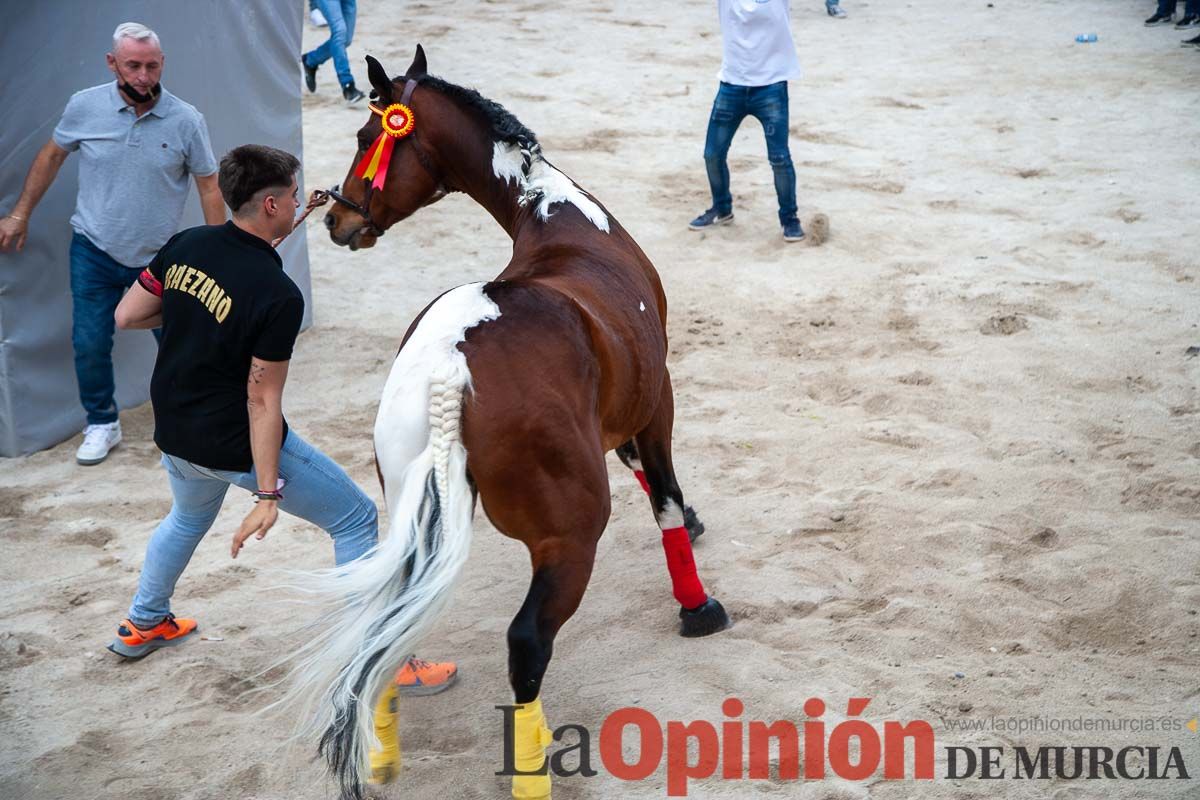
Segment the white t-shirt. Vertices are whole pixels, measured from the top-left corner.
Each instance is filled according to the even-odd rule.
[[[718,10],[723,42],[723,60],[719,78],[723,82],[743,86],[763,86],[800,77],[801,71],[789,25],[789,0],[718,0]]]

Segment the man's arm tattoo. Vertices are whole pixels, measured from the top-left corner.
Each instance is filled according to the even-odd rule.
[[[262,380],[265,369],[263,366],[251,363],[248,381],[249,383],[260,384]]]

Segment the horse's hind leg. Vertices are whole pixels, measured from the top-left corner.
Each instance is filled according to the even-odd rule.
[[[530,551],[533,573],[526,597],[508,630],[509,676],[516,704],[505,762],[515,767],[511,791],[516,799],[549,798],[550,774],[536,774],[546,766],[545,748],[551,741],[540,698],[541,685],[551,659],[556,635],[579,606],[592,572],[596,545],[610,515],[610,497],[604,460],[598,441],[548,441],[549,437],[537,438],[539,452],[516,458],[511,450],[503,452],[509,464],[498,470],[482,465],[476,472],[487,514],[501,531],[522,541]],[[519,493],[501,491],[518,478],[526,482]],[[554,473],[529,466],[548,463],[554,462]],[[477,450],[477,458],[481,463],[492,454]]]
[[[651,493],[635,440],[630,439],[615,450],[616,454],[625,466],[631,470],[648,497]],[[694,543],[698,537],[704,533],[706,529],[704,523],[699,519],[692,505],[684,504],[684,524],[688,532],[690,542]]]
[[[512,779],[512,795],[519,800],[550,798],[550,774],[535,774],[545,768],[545,750],[552,740],[546,723],[540,695],[541,686],[551,658],[556,633],[578,607],[591,574],[595,551],[595,539],[584,535],[589,541],[565,537],[530,544],[534,572],[524,603],[512,622],[508,631],[510,681],[517,706],[514,712],[512,730],[512,763],[517,774]]]
[[[689,637],[704,636],[723,630],[729,623],[728,617],[718,600],[707,595],[699,578],[692,551],[690,531],[686,524],[686,506],[674,473],[671,455],[671,434],[673,423],[673,398],[669,375],[666,375],[658,407],[649,425],[636,435],[636,452],[645,471],[645,480],[655,515],[662,532],[662,539],[675,598],[680,602],[681,635]]]

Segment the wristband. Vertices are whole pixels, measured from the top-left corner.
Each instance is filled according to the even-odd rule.
[[[15,219],[21,221],[27,221],[27,218],[23,217],[13,214],[9,213],[11,214],[6,215],[10,218]]]
[[[252,493],[257,500],[268,500],[279,501],[283,499],[283,496],[281,492],[277,490],[267,491],[261,490],[257,490]]]

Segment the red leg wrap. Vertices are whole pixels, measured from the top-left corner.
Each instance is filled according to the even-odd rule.
[[[678,602],[686,609],[696,609],[708,599],[698,575],[686,526],[663,530],[662,540],[668,568],[673,584],[673,593]]]
[[[647,480],[644,471],[635,469],[634,474],[641,486],[644,492],[648,495],[650,495],[650,488]]]

